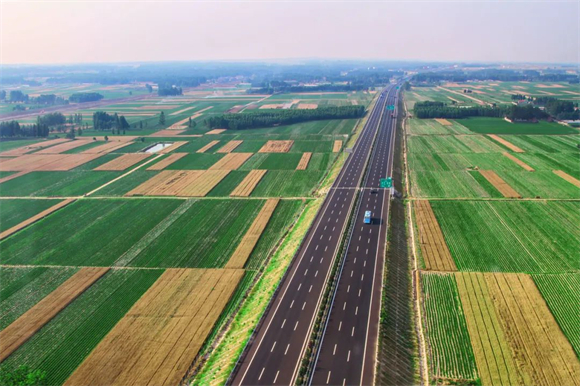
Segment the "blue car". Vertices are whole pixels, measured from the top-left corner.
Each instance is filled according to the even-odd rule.
[[[372,220],[372,215],[371,211],[365,211],[364,218],[364,223],[367,224],[371,224]]]

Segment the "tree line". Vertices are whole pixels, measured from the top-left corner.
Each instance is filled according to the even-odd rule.
[[[100,131],[107,130],[112,130],[114,135],[116,129],[119,134],[120,134],[130,127],[130,126],[125,117],[116,113],[111,115],[103,111],[98,111],[93,114],[93,128]]]
[[[337,84],[323,84],[314,86],[290,85],[284,82],[278,82],[272,81],[266,87],[248,89],[246,93],[253,94],[263,94],[286,93],[317,92],[348,92],[366,90],[373,87],[365,83],[357,83]]]
[[[506,117],[511,120],[523,120],[546,119],[550,116],[548,113],[532,105],[520,106],[514,105],[498,106],[494,107],[484,106],[460,107],[452,107],[442,102],[427,101],[425,102],[417,102],[414,106],[414,115],[418,118],[445,118],[456,119],[472,117],[492,117],[501,118]]]
[[[19,122],[15,121],[7,121],[3,122],[0,122],[0,137],[46,137],[49,135],[50,129],[48,125],[36,122],[36,124],[24,125],[19,124]]]
[[[104,98],[105,97],[101,94],[96,92],[84,92],[80,93],[74,93],[70,95],[69,100],[70,102],[79,103],[91,102],[98,101]]]
[[[444,81],[451,82],[465,82],[471,80],[484,81],[488,80],[499,81],[527,81],[550,82],[561,82],[578,83],[579,77],[573,74],[569,74],[564,71],[549,73],[541,73],[535,70],[488,69],[469,71],[457,70],[419,73],[413,76],[412,82],[435,83]]]
[[[210,117],[205,120],[205,124],[210,128],[221,128],[235,130],[241,130],[255,128],[259,128],[290,124],[308,121],[332,119],[343,119],[358,118],[363,116],[365,111],[364,106],[343,106],[321,107],[309,110],[282,110],[263,112],[251,112],[236,114],[224,114]]]
[[[161,96],[171,96],[182,95],[183,91],[181,87],[176,87],[170,84],[167,84],[163,85],[158,85],[158,95]]]

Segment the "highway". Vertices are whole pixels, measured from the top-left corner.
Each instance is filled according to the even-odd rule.
[[[377,135],[381,118],[390,114],[385,112],[387,95],[394,92],[394,87],[389,84],[378,99],[350,155],[325,200],[312,226],[304,240],[278,290],[255,332],[231,379],[230,384],[237,385],[291,385],[295,382],[329,276],[348,222],[349,216],[355,203],[356,192],[359,187]]]
[[[310,381],[311,385],[373,385],[379,329],[381,293],[388,222],[390,189],[379,189],[380,178],[391,176],[393,161],[393,150],[396,119],[382,119],[367,175],[364,182],[359,204],[354,214],[355,224],[349,237],[346,254],[339,272],[340,277],[331,304],[331,310],[324,329],[322,341],[316,358],[315,369]],[[388,95],[387,105],[396,105],[396,89]],[[372,224],[364,224],[364,211],[372,211]]]

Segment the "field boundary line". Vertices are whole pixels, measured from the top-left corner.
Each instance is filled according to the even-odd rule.
[[[426,347],[426,342],[425,333],[423,329],[423,320],[421,307],[420,271],[416,247],[415,234],[415,227],[413,219],[413,212],[411,202],[407,196],[407,206],[408,228],[411,247],[411,254],[413,262],[413,267],[411,275],[413,281],[412,286],[414,300],[415,314],[415,327],[418,338],[419,350],[420,355],[419,359],[421,376],[423,385],[429,386],[429,365]],[[403,101],[405,116],[403,123],[403,155],[406,194],[410,196],[410,174],[407,154],[408,147],[407,143],[409,114],[408,113],[407,104]]]
[[[43,219],[51,214],[56,211],[68,205],[75,201],[75,199],[67,199],[56,204],[33,216],[0,233],[0,241],[23,229]]]
[[[89,196],[107,186],[131,174],[135,171],[152,162],[158,159],[163,156],[163,154],[159,154],[155,157],[154,157],[147,161],[139,165],[133,169],[112,180],[97,188],[83,195],[85,196]]]

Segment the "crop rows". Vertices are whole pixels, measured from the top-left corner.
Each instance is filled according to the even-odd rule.
[[[182,200],[81,200],[69,205],[43,220],[21,231],[0,243],[2,254],[0,260],[1,264],[30,264],[108,266],[179,205]]]
[[[28,219],[62,201],[58,200],[44,200],[34,199],[27,200],[16,199],[14,200],[0,200],[0,211],[1,215],[0,228],[0,232],[7,230],[27,219]]]
[[[448,135],[444,136],[412,136],[408,137],[408,152],[411,153],[503,153],[505,149],[490,139],[485,136],[477,135]]]
[[[104,276],[55,317],[8,358],[3,364],[10,368],[26,365],[33,369],[39,369],[46,372],[47,376],[46,383],[50,385],[61,385],[119,320],[161,274],[162,270],[112,270]]]
[[[435,378],[435,384],[442,380],[464,381],[468,380],[475,381],[478,377],[474,355],[454,276],[450,274],[422,273],[421,282],[423,294],[424,322],[427,333],[429,356],[429,364],[431,377]]]
[[[4,329],[46,296],[58,287],[76,272],[77,268],[66,268],[50,269],[41,267],[33,268],[18,268],[4,267],[0,269],[0,281],[2,285],[0,289],[0,330]]]
[[[443,201],[432,201],[431,204],[444,235],[448,246],[459,270],[478,271],[526,272],[533,273],[564,272],[580,269],[577,252],[580,248],[580,230],[577,226],[580,221],[580,213],[578,203],[516,201],[512,202],[502,201],[495,202]]]
[[[52,172],[32,172],[3,183],[0,191],[0,195],[4,197],[17,196],[15,197],[38,196],[77,196],[82,195],[91,191],[120,175],[121,172],[72,171],[54,171]]]
[[[274,170],[267,173],[253,191],[251,196],[256,197],[306,197],[311,195],[313,191],[324,175],[325,171],[320,170],[290,171],[284,171]]]
[[[560,327],[570,342],[577,355],[580,359],[580,319],[578,316],[578,308],[580,304],[580,274],[575,273],[569,274],[543,275],[532,275],[533,279]]]

